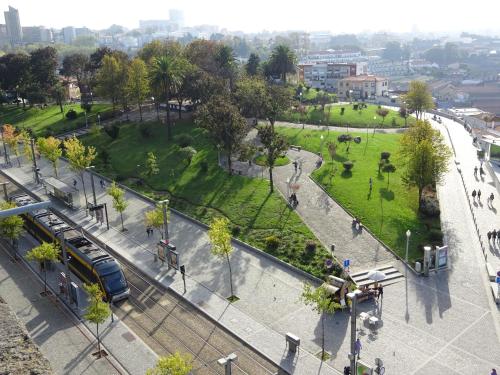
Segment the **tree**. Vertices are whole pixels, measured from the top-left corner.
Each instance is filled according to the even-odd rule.
[[[258,133],[261,141],[267,151],[266,160],[266,164],[269,168],[270,186],[270,192],[273,192],[273,174],[272,172],[277,158],[281,156],[285,153],[288,148],[288,143],[284,137],[276,133],[275,132],[273,126],[262,126],[258,128]]]
[[[160,357],[156,365],[153,369],[148,369],[145,375],[189,375],[193,367],[192,362],[192,357],[188,354],[182,354],[176,351],[174,354],[168,356]]]
[[[89,303],[84,314],[84,318],[90,322],[96,324],[96,334],[98,346],[98,358],[102,357],[101,356],[100,338],[99,329],[99,325],[105,322],[108,317],[112,314],[109,304],[103,301],[104,295],[102,291],[97,283],[91,284],[84,284],[84,289],[88,295]]]
[[[55,100],[57,105],[59,105],[61,114],[64,116],[64,112],[63,105],[66,99],[66,90],[63,83],[58,81],[52,88],[51,94],[52,96]]]
[[[387,173],[388,178],[388,182],[387,186],[389,187],[389,183],[390,173],[394,173],[396,171],[396,167],[391,163],[385,163],[382,168],[382,171],[386,173]]]
[[[62,69],[61,73],[67,77],[71,77],[72,76],[76,78],[78,86],[81,92],[85,92],[86,87],[85,87],[88,82],[88,66],[90,62],[89,57],[83,54],[79,53],[74,53],[64,57],[62,65]]]
[[[16,130],[13,126],[9,124],[5,124],[4,126],[3,124],[3,138],[5,143],[9,146],[9,150],[17,157],[19,167],[21,166],[20,157],[19,159],[20,152],[19,147],[20,135],[16,134]]]
[[[232,154],[238,150],[246,134],[246,122],[237,109],[230,101],[227,97],[218,95],[209,102],[199,107],[195,120],[197,125],[207,130],[209,135],[216,147],[226,152],[227,156],[228,169],[230,174],[232,173],[232,165],[231,158]]]
[[[294,52],[286,45],[278,45],[273,49],[269,62],[269,66],[272,72],[279,74],[281,79],[283,83],[286,83],[286,73],[295,73],[295,67],[297,59]]]
[[[250,117],[257,118],[261,115],[263,107],[267,104],[266,100],[271,100],[267,96],[268,93],[265,81],[262,79],[257,77],[241,78],[236,84],[236,89],[234,93],[234,97],[236,104],[239,108],[242,115],[248,118]]]
[[[12,215],[5,218],[0,218],[0,236],[10,240],[13,247],[15,247],[16,242],[18,238],[22,235],[24,222],[22,218],[18,215]],[[0,210],[5,210],[17,207],[13,202],[0,202]]]
[[[81,141],[74,135],[72,137],[64,141],[65,152],[69,162],[71,170],[79,174],[81,180],[85,198],[86,203],[88,203],[87,198],[85,186],[84,175],[86,170],[93,162],[97,155],[95,147],[91,146],[87,146],[83,145]]]
[[[7,54],[0,57],[0,85],[3,90],[15,92],[16,99],[22,95],[23,95],[24,89],[30,81],[30,58],[27,54],[18,53],[16,54]],[[25,104],[23,99],[23,106]],[[19,107],[19,102],[17,104]]]
[[[382,56],[385,59],[393,61],[399,61],[403,57],[404,53],[399,42],[393,41],[386,43]]]
[[[182,105],[187,98],[191,98],[193,103],[193,97],[196,97],[195,90],[196,92],[196,81],[198,78],[199,73],[197,67],[186,60],[182,63],[184,64],[184,73],[180,82],[176,90],[175,94],[178,104],[178,119],[180,120],[182,117]]]
[[[417,120],[422,118],[423,113],[427,110],[434,108],[434,103],[430,92],[428,87],[426,83],[421,81],[411,81],[408,92],[404,97],[407,107],[411,112],[415,112]]]
[[[389,114],[389,110],[385,108],[378,108],[376,112],[378,115],[382,117],[382,122],[381,126],[383,126],[383,124],[387,115]],[[373,136],[375,135],[376,125],[377,124],[374,124],[373,131]]]
[[[41,155],[48,159],[51,163],[53,167],[54,171],[56,177],[58,177],[57,168],[60,156],[62,156],[61,141],[58,139],[51,136],[47,138],[37,138],[37,147]]]
[[[164,224],[163,217],[163,210],[162,206],[158,206],[153,210],[147,211],[145,214],[145,223],[146,227],[149,227],[157,229],[161,234],[162,239],[163,237],[163,233],[162,229]],[[167,222],[170,222],[170,211],[167,206]]]
[[[187,62],[184,58],[180,58],[173,56],[165,55],[158,58],[153,59],[150,75],[151,84],[160,95],[166,104],[167,114],[167,134],[169,141],[171,138],[171,128],[170,107],[169,103],[172,95],[180,85],[185,73],[185,67]]]
[[[121,65],[117,58],[111,55],[105,55],[103,59],[101,68],[98,71],[96,79],[97,79],[97,91],[99,95],[107,99],[111,100],[113,108],[113,113],[115,113],[117,103],[121,96],[124,81],[123,77],[124,73]]]
[[[42,244],[28,251],[26,255],[26,259],[30,261],[35,261],[39,262],[40,266],[43,270],[44,276],[44,292],[47,293],[46,272],[47,267],[42,264],[48,261],[54,261],[58,259],[59,253],[59,249],[57,244],[53,243],[42,242]]]
[[[57,81],[56,72],[58,61],[57,52],[55,48],[51,47],[43,47],[45,48],[40,48],[30,53],[30,71],[31,79],[38,85],[36,85],[41,91],[43,98],[44,99],[39,101],[45,101],[48,93],[50,93],[52,88]]]
[[[228,87],[230,91],[233,91],[237,72],[235,58],[233,50],[230,46],[224,45],[220,45],[215,56],[215,60],[217,65],[217,72],[220,77],[224,80],[228,82]]]
[[[226,259],[229,269],[229,274],[230,288],[231,294],[229,298],[231,301],[235,296],[233,290],[232,274],[232,270],[230,261],[229,257],[233,250],[231,242],[231,235],[229,229],[229,219],[225,218],[214,218],[209,228],[208,234],[211,244],[211,253],[221,259]]]
[[[328,152],[332,160],[332,168],[333,166],[333,162],[335,158],[336,154],[336,149],[337,147],[335,142],[333,142],[329,141],[328,143],[327,141],[327,146]]]
[[[192,42],[187,46],[185,50],[185,54],[188,60],[193,64],[194,64],[204,71],[212,75],[216,75],[218,72],[218,65],[215,59],[215,57],[218,51],[220,43],[213,41],[198,39]]]
[[[262,115],[268,120],[273,128],[276,120],[285,112],[291,107],[293,95],[291,89],[275,85],[267,84],[266,89],[266,95],[263,101],[263,106],[261,110]]]
[[[120,213],[121,222],[122,226],[122,231],[125,231],[123,217],[123,213],[128,206],[128,202],[126,201],[124,196],[125,194],[124,190],[122,189],[113,181],[107,190],[108,195],[112,197],[113,202],[113,206],[116,211]]]
[[[303,283],[303,290],[301,295],[301,299],[306,305],[311,306],[314,311],[321,315],[322,343],[321,342],[322,352],[321,360],[326,360],[325,351],[325,331],[324,322],[325,314],[333,314],[336,310],[340,308],[340,305],[333,301],[332,297],[330,296],[325,288],[321,286],[315,289],[308,283]]]
[[[260,63],[260,58],[257,54],[253,53],[251,53],[248,60],[247,64],[245,65],[245,69],[246,73],[250,76],[255,76],[259,73]]]
[[[444,139],[440,132],[432,127],[429,122],[418,120],[415,124],[411,125],[403,135],[400,140],[400,154],[405,162],[406,170],[403,176],[403,181],[410,186],[416,186],[418,189],[419,209],[421,208],[422,192],[427,185],[439,183],[448,169],[448,162],[452,154],[448,146],[445,144]]]
[[[153,152],[149,152],[147,153],[146,166],[146,173],[145,173],[147,177],[150,177],[158,174],[160,170],[159,169],[156,156]]]

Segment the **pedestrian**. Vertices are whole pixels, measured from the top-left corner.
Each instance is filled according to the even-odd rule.
[[[362,348],[362,346],[361,342],[359,338],[358,337],[354,345],[355,351],[354,355],[356,356],[357,355],[358,357],[358,361],[360,358],[360,352]]]
[[[382,298],[383,301],[383,287],[381,284],[378,288],[377,302],[380,299],[378,298]]]
[[[150,237],[150,233],[151,229],[148,227],[146,228],[148,239]]]
[[[477,177],[478,168],[476,165],[474,168],[474,176]]]
[[[488,241],[490,242],[492,236],[492,232],[490,231],[488,231],[487,234]]]
[[[482,167],[482,165],[479,170],[480,172],[480,176],[484,175],[485,173]]]
[[[495,368],[493,368],[490,375],[497,375],[497,372]]]
[[[479,189],[477,193],[478,199],[478,201],[480,201],[481,195],[481,190]]]
[[[297,161],[294,161],[293,164],[295,172],[297,172],[298,165]]]
[[[472,193],[472,197],[475,202],[476,193],[477,195],[475,188]]]
[[[105,184],[103,180],[101,178],[100,183],[100,185],[103,190],[105,188]]]
[[[372,189],[373,181],[371,176],[369,179],[369,190],[371,194]]]
[[[73,179],[73,185],[76,189],[77,181],[76,179]]]
[[[497,236],[497,232],[495,228],[492,233],[493,244],[495,244]]]

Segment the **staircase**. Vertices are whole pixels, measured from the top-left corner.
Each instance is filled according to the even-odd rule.
[[[396,268],[390,265],[379,267],[374,269],[382,272],[386,275],[386,279],[378,283],[384,286],[396,283],[404,280],[404,275],[399,272]],[[370,284],[375,282],[367,278],[368,273],[372,270],[367,270],[351,274],[349,275],[352,279],[357,285],[359,287]]]

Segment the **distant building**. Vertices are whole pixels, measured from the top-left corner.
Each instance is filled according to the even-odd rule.
[[[466,92],[460,89],[450,82],[448,81],[437,81],[429,83],[429,88],[439,107],[444,108],[456,105],[464,105],[469,103],[470,99],[470,95]]]
[[[0,46],[4,45],[9,43],[9,41],[7,33],[7,29],[5,24],[0,24]]]
[[[22,27],[23,33],[23,41],[26,43],[48,43],[53,41],[51,30],[47,29],[42,26],[30,26],[28,27]]]
[[[301,63],[307,64],[308,63],[342,63],[359,62],[364,60],[360,51],[352,50],[332,50],[330,49],[321,51],[311,52],[306,55],[301,59]]]
[[[380,75],[392,77],[396,77],[405,76],[411,74],[412,72],[410,65],[407,61],[391,61],[380,59],[370,59],[368,63],[368,70],[370,74],[376,75]]]
[[[174,9],[170,9],[169,12],[169,19],[170,23],[176,24],[178,28],[182,28],[185,26],[184,15],[183,11],[182,10]]]
[[[76,36],[75,28],[71,26],[70,26],[62,28],[62,32],[63,42],[66,44],[72,44]]]
[[[170,25],[169,20],[141,20],[140,19],[139,24],[140,29],[144,30],[144,31],[149,29],[153,31],[168,31],[169,25]]]
[[[371,100],[375,100],[378,98],[388,96],[388,80],[385,78],[372,75],[361,75],[357,76],[349,77],[339,80],[337,92],[340,99]]]
[[[319,63],[317,64],[298,64],[299,81],[304,83],[307,87],[317,88],[332,92],[337,92],[339,80],[348,77],[359,75],[357,64],[351,63],[352,64],[344,63]]]
[[[6,25],[7,36],[11,45],[14,45],[22,43],[23,36],[22,35],[22,30],[20,22],[19,14],[18,10],[10,6],[9,5],[9,10],[4,12],[5,21]]]
[[[86,36],[94,36],[94,33],[89,28],[85,27],[80,27],[82,28],[75,28],[75,37]]]

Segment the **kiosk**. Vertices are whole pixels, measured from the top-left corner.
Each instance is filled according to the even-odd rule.
[[[52,177],[48,177],[43,180],[43,185],[47,193],[62,201],[68,206],[75,209],[80,208],[80,197],[78,189],[73,188],[61,181],[57,179]]]

